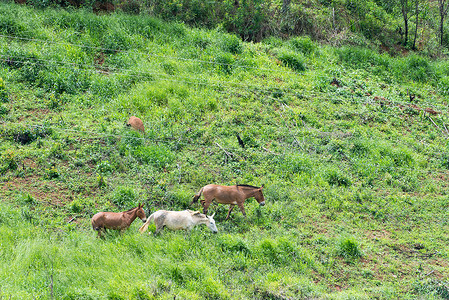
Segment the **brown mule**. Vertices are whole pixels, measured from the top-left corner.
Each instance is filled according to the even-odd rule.
[[[146,222],[146,217],[145,213],[143,209],[143,204],[139,203],[138,207],[131,209],[127,211],[117,213],[115,212],[100,212],[94,215],[91,221],[93,229],[94,230],[98,231],[98,237],[102,237],[102,231],[105,231],[107,229],[119,230],[122,232],[128,228],[134,220],[138,217],[144,222]]]
[[[195,195],[191,204],[197,202],[202,193],[205,199],[200,201],[203,207],[203,213],[206,214],[209,206],[214,198],[216,202],[224,204],[231,204],[227,215],[226,220],[229,219],[230,214],[236,204],[238,206],[243,214],[246,218],[246,215],[244,207],[244,203],[246,199],[253,197],[256,199],[261,206],[265,205],[265,200],[262,192],[263,186],[258,187],[247,185],[221,186],[222,185],[209,184],[200,189],[200,191]]]

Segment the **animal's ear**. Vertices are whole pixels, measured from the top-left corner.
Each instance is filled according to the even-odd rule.
[[[143,203],[142,205],[139,201],[138,207],[141,208],[143,207]]]
[[[262,184],[260,189],[262,190],[264,188],[264,184]]]
[[[215,212],[209,217],[212,218],[213,218],[215,214]]]

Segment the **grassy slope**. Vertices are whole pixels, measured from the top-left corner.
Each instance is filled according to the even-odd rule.
[[[447,100],[443,83],[448,81],[447,64],[413,57],[395,59],[361,49],[320,47],[304,38],[287,43],[273,39],[263,44],[242,44],[232,36],[216,31],[200,31],[148,18],[125,17],[121,15],[97,16],[81,12],[43,11],[1,3],[2,36],[0,46],[1,63],[0,76],[5,83],[8,100],[1,104],[1,136],[0,295],[14,299],[30,298],[86,299],[211,298],[250,299],[320,298],[448,298],[447,187],[448,172],[447,137],[444,127],[447,122]],[[166,231],[159,237],[139,236],[137,222],[123,235],[112,234],[105,240],[96,240],[88,222],[95,211],[128,209],[143,200],[149,209],[185,209],[200,186],[211,183],[265,185],[266,207],[259,208],[253,199],[246,202],[247,220],[235,209],[230,221],[224,222],[227,206],[213,205],[220,234],[212,236],[205,228],[198,228],[190,235]],[[130,114],[144,119],[147,138],[122,126]],[[410,105],[443,112],[430,118]],[[247,147],[240,149],[235,134],[239,133]],[[410,104],[409,92],[417,96]]]

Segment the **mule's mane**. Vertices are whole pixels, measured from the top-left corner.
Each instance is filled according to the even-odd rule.
[[[208,218],[207,217],[206,215],[199,212],[192,214],[192,217],[204,219],[204,218]]]
[[[240,187],[245,187],[257,189],[260,188],[255,186],[243,184],[238,184],[235,186]]]
[[[138,208],[139,207],[136,207],[132,208],[126,211],[124,211],[124,213],[129,212]]]

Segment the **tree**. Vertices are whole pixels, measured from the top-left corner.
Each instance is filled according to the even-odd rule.
[[[417,35],[419,24],[419,11],[420,13],[419,6],[420,0],[415,0],[415,30],[413,42],[412,49],[415,50],[416,50],[416,45]]]
[[[444,17],[447,15],[449,7],[449,3],[446,2],[446,0],[438,0],[438,3],[440,15],[440,24],[439,28],[440,38],[440,45],[443,45],[443,36],[444,32],[443,27],[444,21]]]
[[[409,17],[409,1],[407,0],[400,0],[401,10],[404,21],[404,27],[405,33],[404,42],[404,46],[406,46],[408,42],[408,38],[409,24],[408,25]]]

